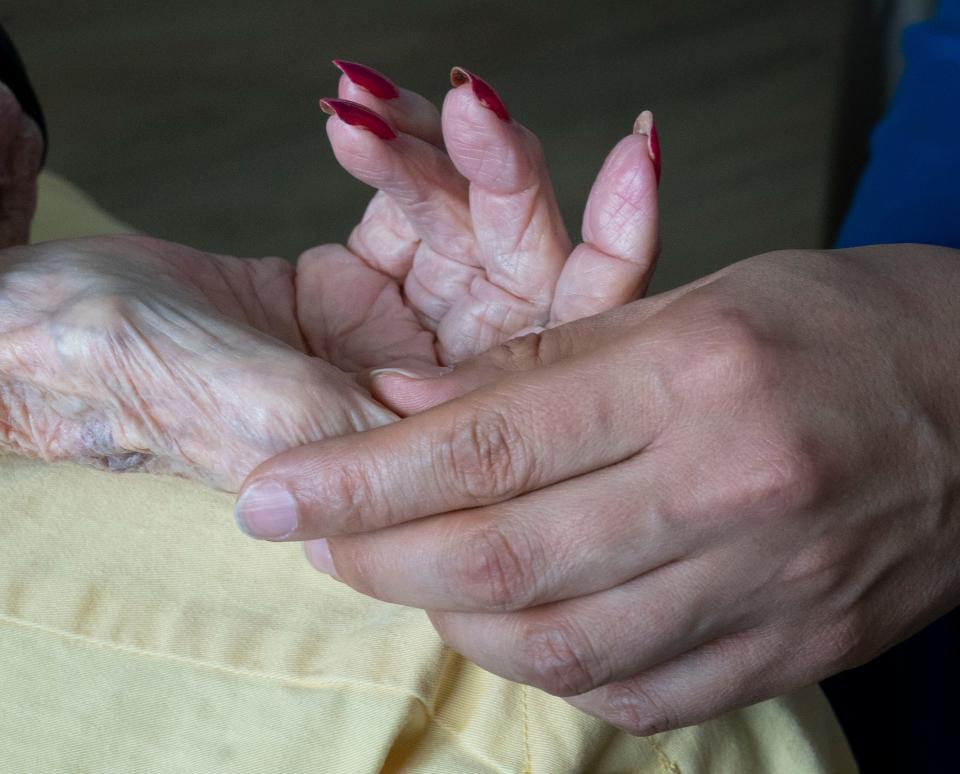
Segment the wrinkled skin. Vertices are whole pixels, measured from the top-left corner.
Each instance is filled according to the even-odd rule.
[[[568,245],[536,139],[520,125],[502,122],[463,87],[451,91],[442,118],[448,147],[482,148],[487,160],[500,158],[492,183],[481,170],[461,168],[439,148],[441,116],[425,99],[407,92],[385,111],[401,133],[387,143],[334,117],[328,125],[335,152],[347,169],[381,187],[347,247],[324,245],[305,252],[295,267],[278,258],[256,260],[217,255],[142,236],[102,237],[11,248],[0,252],[0,451],[81,462],[112,470],[134,469],[185,475],[233,492],[256,464],[289,447],[382,425],[397,418],[370,394],[369,368],[442,366],[506,339],[524,328],[612,304],[643,289],[653,265],[656,247],[656,188],[644,138],[632,134],[617,146],[594,187],[584,224],[584,234],[609,250],[582,244],[567,263],[586,278],[562,276]],[[507,206],[527,213],[518,220],[499,218],[494,208]],[[504,176],[521,188],[487,191]],[[415,290],[428,275],[441,284],[431,291]],[[506,260],[513,272],[497,271],[488,256]],[[554,299],[569,299],[556,315]]]
[[[402,134],[387,143],[333,118],[326,127],[337,159],[352,175],[380,190],[344,248],[332,244],[316,248],[302,255],[299,267],[312,302],[302,313],[326,333],[323,340],[310,341],[316,353],[350,370],[394,364],[447,365],[477,354],[521,332],[598,313],[637,298],[649,282],[657,252],[658,221],[656,180],[645,137],[633,134],[620,142],[609,155],[588,199],[583,226],[584,242],[573,250],[555,200],[537,137],[516,122],[504,122],[479,102],[468,84],[449,91],[441,115],[427,99],[401,88],[396,99],[378,99],[343,76],[338,97],[363,104],[386,118]],[[324,292],[332,282],[351,289],[348,295]]]
[[[85,239],[3,251],[0,304],[0,449],[52,459],[70,459],[114,470],[135,469],[188,475],[227,490],[235,490],[247,470],[269,455],[304,442],[382,424],[394,417],[345,373],[318,358],[308,356],[297,322],[293,267],[279,259],[249,261],[207,254],[150,238],[130,236]]]

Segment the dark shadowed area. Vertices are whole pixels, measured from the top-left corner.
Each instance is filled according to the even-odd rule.
[[[46,110],[52,139],[48,167],[76,181],[110,211],[147,233],[208,249],[252,255],[276,254],[291,258],[315,242],[342,241],[362,212],[370,192],[338,169],[327,144],[317,98],[334,94],[338,73],[328,62],[335,56],[361,61],[439,102],[448,87],[449,68],[457,63],[478,72],[499,90],[512,114],[542,137],[564,214],[575,233],[586,192],[604,155],[645,107],[655,111],[663,145],[663,254],[657,288],[679,284],[742,257],[777,248],[821,245],[827,237],[829,174],[848,4],[820,0],[798,3],[783,0],[582,2],[451,2],[447,0],[407,3],[282,0],[271,2],[104,0],[14,0],[1,11],[5,25],[20,47]]]

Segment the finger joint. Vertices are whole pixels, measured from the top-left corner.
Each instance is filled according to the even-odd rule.
[[[572,621],[553,616],[550,620],[529,625],[522,636],[527,681],[536,687],[557,696],[573,696],[591,690],[604,683],[608,677],[602,660],[587,634]]]
[[[475,532],[462,543],[462,553],[458,554],[458,569],[454,576],[458,579],[459,591],[477,609],[489,612],[498,612],[522,609],[533,603],[538,593],[538,579],[542,562],[537,559],[530,540],[524,537],[512,537],[498,525],[487,525]]]
[[[479,504],[498,501],[525,491],[533,477],[533,461],[520,434],[505,414],[492,409],[482,409],[477,413],[458,422],[453,429],[451,441],[447,447],[447,468],[451,474],[454,486]]]

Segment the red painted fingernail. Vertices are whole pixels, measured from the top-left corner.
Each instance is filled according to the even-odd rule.
[[[634,134],[642,135],[647,137],[647,145],[648,153],[653,164],[658,185],[660,184],[661,170],[661,153],[659,140],[652,112],[648,111],[643,111],[636,119],[633,130]]]
[[[331,62],[346,75],[350,81],[369,92],[374,96],[384,100],[394,99],[400,96],[396,86],[385,76],[373,69],[361,64],[337,59]]]
[[[397,135],[385,120],[376,113],[366,107],[351,101],[332,98],[325,98],[320,100],[320,107],[325,113],[336,116],[349,125],[358,126],[369,131],[381,139],[386,140],[394,139]]]
[[[450,79],[453,86],[458,87],[468,82],[470,83],[474,94],[480,103],[492,111],[503,121],[510,122],[511,118],[504,103],[490,85],[471,72],[457,66],[452,68]]]

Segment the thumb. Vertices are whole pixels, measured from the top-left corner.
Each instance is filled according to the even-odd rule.
[[[378,368],[371,371],[368,376],[371,393],[375,399],[402,417],[418,413],[466,394],[486,384],[496,381],[503,375],[503,371],[485,359],[485,354],[455,367]]]
[[[409,416],[462,396],[482,387],[496,382],[512,374],[546,366],[600,345],[614,332],[600,317],[583,320],[549,329],[538,329],[500,344],[455,366],[443,367],[417,365],[413,367],[391,367],[375,369],[368,376],[371,393],[379,401],[400,416]]]
[[[511,339],[453,367],[422,366],[374,369],[369,375],[371,393],[378,400],[400,416],[409,416],[462,396],[513,374],[546,366],[593,350],[624,334],[631,327],[643,324],[670,304],[708,281],[708,276],[682,287],[593,316],[533,332]]]

